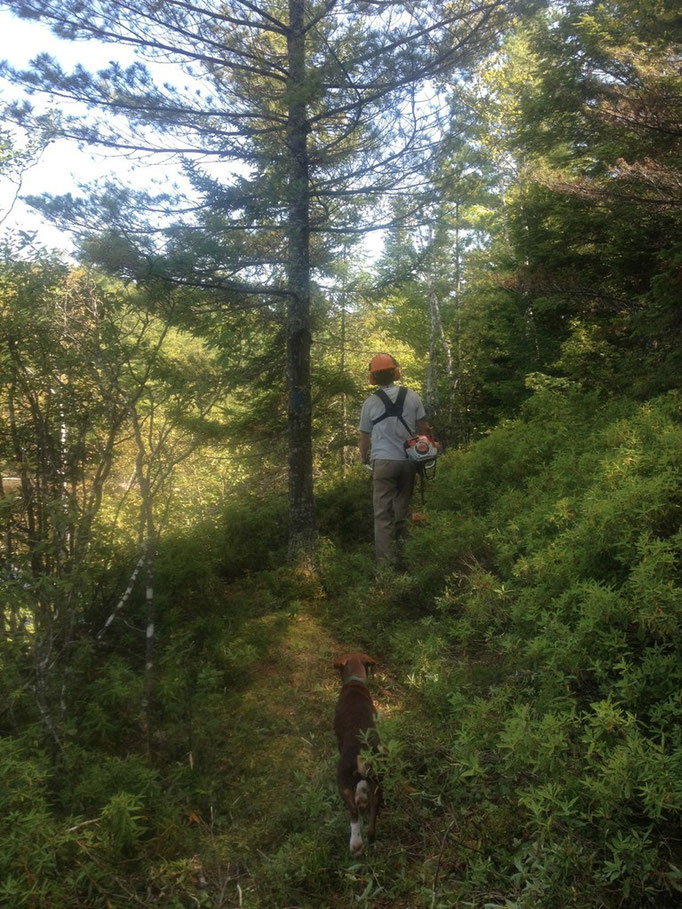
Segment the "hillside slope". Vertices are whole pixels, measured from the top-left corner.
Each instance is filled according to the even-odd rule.
[[[505,423],[468,450],[445,456],[427,495],[428,525],[415,528],[409,544],[410,572],[376,579],[373,567],[367,479],[362,472],[320,493],[319,574],[304,576],[282,567],[285,543],[281,502],[244,502],[216,522],[165,543],[157,580],[163,595],[153,737],[147,743],[139,723],[141,680],[136,624],[145,616],[141,601],[113,628],[105,649],[82,648],[75,663],[81,694],[71,711],[72,730],[61,755],[36,748],[39,726],[27,720],[0,741],[1,809],[11,823],[0,854],[0,904],[30,907],[212,906],[263,909],[494,907],[498,909],[587,909],[677,905],[682,888],[679,827],[682,816],[682,530],[682,402],[675,392],[649,402],[598,399],[567,383],[537,389],[519,419]],[[380,663],[371,689],[379,710],[385,804],[375,844],[358,860],[348,854],[348,819],[335,787],[332,717],[338,684],[332,655],[361,648]],[[7,702],[20,704],[9,673],[3,673]]]

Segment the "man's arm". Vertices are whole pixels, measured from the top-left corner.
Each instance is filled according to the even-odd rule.
[[[365,464],[369,463],[370,444],[371,438],[371,434],[366,432],[360,431],[359,434],[359,447],[362,463]]]

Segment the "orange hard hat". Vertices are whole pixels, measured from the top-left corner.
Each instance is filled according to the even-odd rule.
[[[393,379],[398,380],[401,374],[398,362],[390,354],[384,353],[379,353],[373,357],[369,364],[369,373],[368,380],[370,384],[377,384],[374,375],[375,373],[392,369],[394,370]]]

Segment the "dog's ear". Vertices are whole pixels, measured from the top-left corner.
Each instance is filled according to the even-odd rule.
[[[376,661],[369,656],[363,653],[360,658],[363,665],[367,673],[373,673],[376,665]]]
[[[334,668],[342,672],[344,670],[348,660],[346,655],[342,655],[337,657],[334,663]]]

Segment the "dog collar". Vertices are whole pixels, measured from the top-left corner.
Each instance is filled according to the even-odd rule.
[[[352,681],[356,681],[366,685],[366,679],[360,677],[355,675],[351,675],[344,678],[344,684]]]

